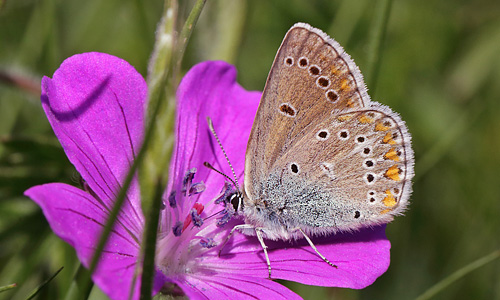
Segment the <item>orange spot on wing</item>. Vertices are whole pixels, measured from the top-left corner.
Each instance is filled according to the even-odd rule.
[[[388,169],[385,173],[385,175],[386,177],[391,179],[395,181],[400,181],[401,179],[399,175],[401,173],[401,169],[397,166],[399,165],[394,165]]]
[[[388,143],[392,138],[392,136],[390,132],[386,133],[386,134],[383,139],[383,143]]]
[[[345,114],[347,115],[342,115],[337,118],[338,121],[342,122],[347,121],[351,119],[352,119],[353,116],[350,114]]]
[[[387,133],[386,134],[383,139],[383,143],[384,143],[388,144],[386,143],[393,145],[398,143],[393,139],[393,135],[389,132]]]
[[[397,203],[396,199],[390,190],[389,189],[385,191],[385,193],[387,196],[382,200],[383,204],[387,207],[392,207],[396,205]]]
[[[358,119],[360,123],[366,124],[369,123],[373,123],[374,121],[374,120],[366,115],[363,115]]]
[[[386,131],[391,127],[383,125],[383,123],[382,122],[378,122],[375,127],[375,131]]]
[[[385,155],[384,153],[384,158],[393,160],[394,161],[399,161],[400,159],[398,155],[397,156],[397,152],[393,146]]]
[[[340,89],[343,90],[351,89],[350,88],[349,80],[345,78],[341,80],[341,85]]]

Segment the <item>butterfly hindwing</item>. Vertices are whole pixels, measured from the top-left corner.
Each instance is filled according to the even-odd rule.
[[[267,181],[276,182],[281,184],[265,184],[260,190],[261,194],[274,196],[267,199],[270,207],[278,207],[286,209],[288,219],[296,226],[324,228],[323,232],[354,229],[363,226],[390,222],[395,215],[405,210],[411,190],[411,179],[413,175],[413,155],[410,145],[410,138],[405,125],[398,115],[385,106],[375,105],[369,108],[357,109],[341,113],[334,111],[329,119],[318,123],[301,138],[276,161]]]

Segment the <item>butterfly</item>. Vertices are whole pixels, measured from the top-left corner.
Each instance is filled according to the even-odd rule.
[[[287,32],[275,58],[268,77],[252,128],[246,151],[243,189],[233,194],[230,200],[238,213],[244,217],[244,223],[234,227],[227,238],[226,243],[236,230],[248,235],[256,235],[264,251],[271,279],[271,266],[265,239],[284,241],[305,238],[318,255],[331,266],[337,267],[317,250],[309,236],[326,235],[355,230],[363,227],[388,223],[405,210],[409,202],[414,161],[410,135],[403,120],[388,107],[370,100],[362,75],[354,62],[338,43],[320,30],[303,23],[297,23]]]

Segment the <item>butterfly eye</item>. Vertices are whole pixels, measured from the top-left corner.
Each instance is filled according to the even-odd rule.
[[[355,217],[356,219],[360,217],[361,215],[362,214],[358,211],[355,211],[354,219]]]
[[[243,196],[240,192],[236,192],[232,194],[231,194],[229,198],[229,201],[232,205],[235,211],[237,211],[237,212],[243,209]]]

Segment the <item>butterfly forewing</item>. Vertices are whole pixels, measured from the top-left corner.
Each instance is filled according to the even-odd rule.
[[[370,105],[370,101],[365,88],[362,76],[354,63],[339,44],[320,31],[305,24],[297,24],[288,31],[277,54],[269,75],[252,129],[247,149],[245,172],[245,190],[250,197],[253,193],[253,186],[268,176],[269,172],[277,158],[284,154],[319,120],[329,118],[332,110],[341,110],[351,108],[362,108]]]

